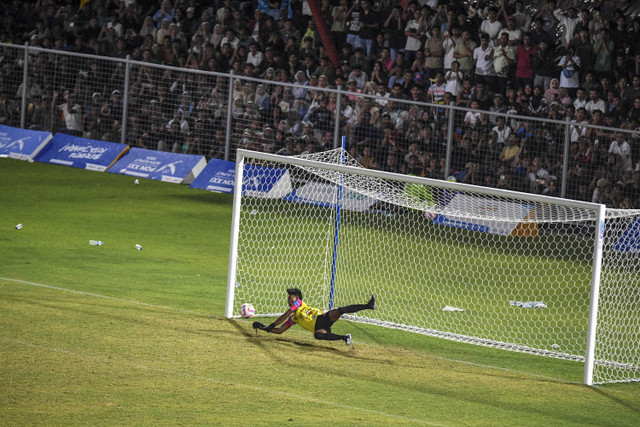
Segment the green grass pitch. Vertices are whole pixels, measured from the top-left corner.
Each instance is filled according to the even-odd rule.
[[[316,425],[330,423],[341,425],[622,425],[636,426],[640,421],[640,384],[615,384],[591,388],[582,385],[582,364],[458,343],[416,334],[345,321],[336,323],[335,332],[353,334],[356,344],[350,349],[339,343],[318,342],[298,327],[281,336],[255,334],[247,320],[226,320],[224,316],[232,203],[231,197],[160,182],[143,180],[136,186],[132,177],[0,158],[0,425]],[[103,247],[89,246],[90,239],[105,241]],[[575,260],[564,259],[569,272]],[[463,244],[453,254],[464,255]]]

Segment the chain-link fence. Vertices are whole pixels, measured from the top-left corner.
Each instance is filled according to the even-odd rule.
[[[327,88],[324,76],[301,76],[295,83],[276,71],[262,79],[106,57],[0,43],[2,72],[0,88],[0,124],[72,134],[93,139],[127,143],[135,147],[203,155],[209,158],[233,159],[236,148],[292,155],[336,148],[345,135],[347,149],[364,167],[482,185],[604,203],[609,207],[640,208],[640,157],[637,120],[619,120],[621,112],[614,99],[602,100],[606,111],[589,113],[572,102],[548,102],[542,94],[510,92],[493,96],[480,81],[472,86],[469,80],[459,80],[452,91],[447,81],[408,82],[387,88],[368,81],[349,80],[345,88]]]

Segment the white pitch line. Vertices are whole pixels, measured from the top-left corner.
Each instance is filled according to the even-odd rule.
[[[0,280],[24,284],[54,290],[86,296],[127,303],[145,306],[147,307],[164,309],[172,311],[177,311],[183,313],[213,318],[214,316],[204,313],[187,310],[173,307],[158,305],[132,300],[102,295],[100,294],[92,293],[70,289],[58,287],[27,281],[15,279],[0,277]]]
[[[119,298],[92,293],[52,286],[44,284],[16,279],[0,277],[1,280],[35,286],[58,291],[73,293],[81,295],[121,302],[145,306],[153,308],[157,308],[180,312],[182,313],[211,318],[216,317],[205,313],[196,312],[173,307],[157,305],[138,301]],[[547,376],[539,374],[496,366],[483,364],[428,354],[427,356],[434,359],[463,364],[471,366],[490,369],[522,375],[527,375],[536,378],[572,385],[582,385],[582,383]],[[614,391],[622,394],[636,396],[636,393],[629,393],[619,390]],[[600,388],[600,385],[595,385],[594,388]]]
[[[116,363],[120,365],[138,370],[143,369],[147,371],[184,377],[200,381],[204,381],[223,386],[230,386],[243,389],[247,389],[264,394],[276,394],[288,398],[300,400],[305,400],[309,402],[352,411],[357,411],[390,418],[433,426],[447,427],[447,425],[430,422],[425,420],[406,417],[399,415],[391,414],[367,408],[352,406],[324,400],[309,396],[285,392],[280,390],[235,382],[231,383],[207,376],[194,374],[187,372],[156,368],[141,364],[115,360],[111,358],[83,353],[75,352],[61,348],[46,346],[22,340],[18,340],[7,337],[0,337],[0,340],[19,345],[44,350],[50,352],[64,354],[85,359],[91,359],[110,364]]]

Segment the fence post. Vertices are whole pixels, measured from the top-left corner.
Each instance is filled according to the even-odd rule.
[[[562,198],[566,198],[567,180],[569,161],[570,143],[571,135],[570,118],[567,116],[566,120],[564,136],[563,164],[562,167],[562,176],[560,196]]]
[[[23,59],[24,62],[23,67],[22,93],[21,100],[21,112],[20,127],[24,129],[26,122],[26,103],[27,91],[28,69],[28,57],[29,59],[28,52],[29,46],[28,42],[25,42],[24,58]]]
[[[130,59],[131,59],[130,55],[127,55],[125,65],[125,73],[122,104],[122,108],[123,106],[121,121],[121,138],[120,143],[127,144],[126,137],[127,121],[128,113],[127,115],[128,105],[128,93],[130,78],[130,70],[131,64]]]
[[[340,84],[337,88],[338,90],[336,101],[335,123],[334,124],[333,149],[338,148],[340,139],[340,125],[341,107],[342,87]]]
[[[445,169],[445,173],[443,179],[447,179],[450,174],[451,168],[451,157],[453,138],[453,131],[454,123],[455,109],[449,108],[448,128],[447,141],[446,158]],[[449,105],[453,105],[452,101]]]
[[[230,159],[231,146],[232,124],[233,98],[233,70],[230,70],[229,78],[227,106],[226,134],[225,137],[226,144],[225,145],[225,153],[224,160],[229,161]]]

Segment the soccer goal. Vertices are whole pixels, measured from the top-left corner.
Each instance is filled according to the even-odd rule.
[[[374,291],[378,302],[376,310],[345,316],[349,320],[400,329],[461,342],[577,361],[585,364],[585,384],[640,380],[640,211],[608,210],[600,205],[364,169],[342,149],[337,150],[292,158],[238,149],[226,307],[226,317],[239,317],[242,303],[253,303],[258,316],[277,316],[286,309],[286,287],[300,287],[308,304],[326,309],[366,301]]]

